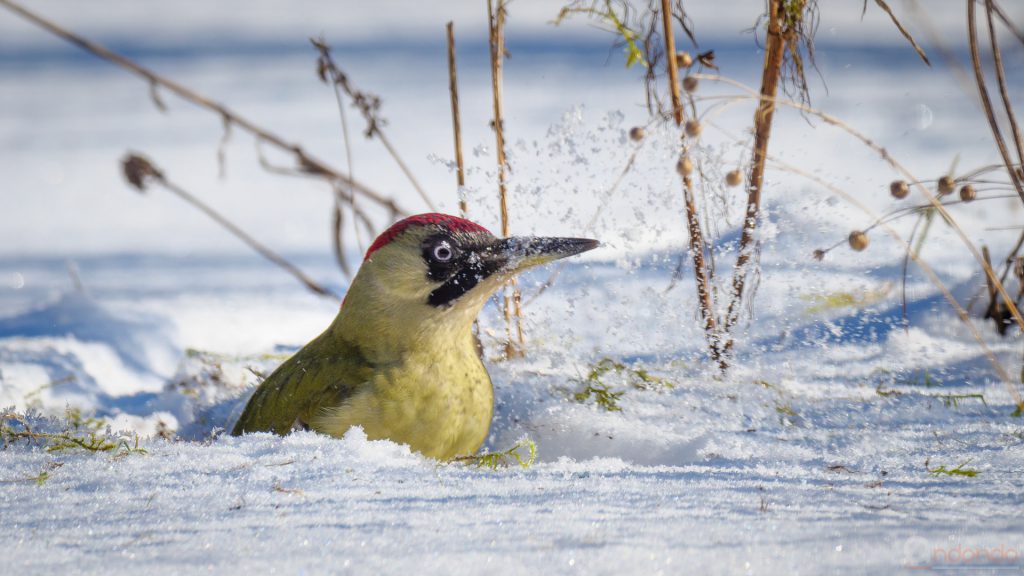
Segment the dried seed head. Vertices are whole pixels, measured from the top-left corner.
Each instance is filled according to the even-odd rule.
[[[697,78],[692,76],[685,76],[682,83],[685,92],[692,93],[696,91],[699,83]]]
[[[691,55],[686,51],[680,51],[676,53],[676,59],[677,67],[682,68],[689,68],[693,63],[693,59]]]
[[[814,250],[813,255],[814,259],[818,261],[822,261],[826,255],[826,251],[822,249],[818,249]]]
[[[970,184],[966,184],[960,188],[959,193],[960,199],[964,202],[970,202],[976,199],[977,195],[976,189]]]
[[[890,192],[892,196],[898,199],[903,199],[907,197],[910,191],[908,183],[903,180],[895,180],[890,185]]]
[[[644,127],[637,126],[630,129],[629,133],[629,137],[634,141],[641,141],[645,137],[646,133]]]
[[[1020,284],[1024,285],[1024,256],[1017,256],[1014,267],[1014,273]]]
[[[868,246],[870,242],[869,238],[865,232],[861,231],[854,231],[850,233],[848,240],[850,247],[857,252],[865,250]]]
[[[687,120],[684,126],[686,134],[691,137],[695,137],[699,136],[702,131],[702,126],[699,121],[695,120]]]
[[[150,179],[163,179],[162,173],[158,170],[144,157],[134,154],[128,154],[122,161],[122,168],[124,176],[129,183],[140,192],[144,192]]]
[[[952,176],[947,175],[942,177],[938,181],[938,191],[939,195],[943,196],[951,194],[955,189],[955,181]]]
[[[681,175],[685,176],[691,174],[693,170],[692,162],[688,156],[682,156],[678,161],[676,166],[677,172]]]
[[[734,169],[726,174],[725,181],[728,186],[733,187],[740,185],[743,181],[743,176],[742,172],[738,169]]]

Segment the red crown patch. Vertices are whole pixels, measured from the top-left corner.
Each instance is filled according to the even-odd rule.
[[[468,220],[454,216],[440,213],[426,213],[408,217],[395,223],[377,237],[367,251],[363,261],[368,260],[374,252],[389,243],[406,229],[411,226],[418,225],[437,225],[442,226],[453,232],[482,232],[491,233],[485,228]]]

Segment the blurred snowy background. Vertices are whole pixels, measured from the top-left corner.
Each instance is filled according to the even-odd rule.
[[[299,465],[281,473],[316,499],[349,485],[360,512],[432,530],[435,522],[460,517],[459,497],[494,508],[465,531],[483,549],[506,529],[535,554],[503,566],[510,571],[556,566],[676,572],[665,560],[682,555],[702,572],[797,571],[813,561],[848,570],[851,551],[878,572],[919,560],[948,535],[967,545],[1021,544],[1012,511],[1021,504],[1021,429],[1005,387],[932,285],[912,268],[907,283],[909,330],[901,323],[902,248],[880,233],[863,254],[839,247],[820,263],[810,257],[873,219],[824,188],[778,169],[768,171],[762,277],[753,321],[740,335],[737,368],[722,382],[708,364],[694,306],[692,273],[670,280],[686,244],[671,128],[654,128],[619,190],[607,195],[633,148],[627,130],[648,122],[639,70],[628,69],[612,37],[581,18],[553,26],[560,2],[517,0],[510,7],[505,85],[506,127],[512,170],[512,232],[596,236],[605,246],[566,268],[555,285],[526,309],[527,360],[492,365],[498,404],[490,448],[506,448],[525,433],[537,441],[544,465],[491,485],[485,477],[433,465],[351,437],[336,446],[317,438],[220,440],[214,447],[153,442],[149,449],[163,459],[123,465],[133,495],[184,465],[193,478],[216,477],[224,486],[190,492],[195,509],[157,499],[153,513],[135,510],[135,501],[113,503],[126,514],[164,514],[176,539],[140,552],[158,567],[184,556],[194,518],[247,501],[269,515],[282,502],[237,489],[225,462],[260,463],[284,448]],[[129,149],[145,154],[177,182],[340,293],[346,287],[330,249],[330,192],[321,181],[273,175],[260,168],[254,140],[236,129],[226,147],[226,175],[218,176],[222,120],[160,90],[167,111],[157,111],[146,83],[38,29],[0,6],[0,404],[60,416],[69,405],[146,435],[168,429],[199,439],[223,424],[223,404],[330,323],[337,304],[311,294],[179,199],[157,188],[141,196],[123,181],[119,161]],[[345,153],[334,96],[316,77],[316,55],[308,39],[322,34],[357,87],[381,96],[387,134],[442,211],[456,211],[444,22],[455,21],[470,216],[498,230],[484,2],[146,1],[25,0],[33,10],[227,106],[344,170]],[[934,41],[967,67],[963,1],[893,2],[933,60],[927,68],[873,2],[823,3],[816,41],[817,70],[808,73],[813,105],[843,119],[884,146],[922,180],[999,160],[972,87],[960,81]],[[821,121],[782,109],[768,151],[850,193],[878,214],[895,207],[887,186],[897,176],[873,152]],[[387,567],[382,540],[407,537],[414,552],[395,566],[446,566],[459,545],[418,539],[404,528],[333,527],[307,504],[285,503],[292,531],[369,569]],[[701,51],[714,50],[721,74],[756,88],[763,59],[753,33],[760,1],[686,2]],[[602,357],[651,370],[675,384],[672,390],[637,392],[622,378],[622,413],[570,400]],[[415,213],[427,209],[379,143],[361,138],[361,119],[351,110],[353,174]],[[715,112],[702,137],[701,159],[721,173],[746,163],[753,107],[748,100]],[[963,226],[999,258],[1011,248],[1024,217],[1018,198],[983,201],[955,213]],[[949,229],[936,223],[922,253],[964,303],[985,288],[977,267]],[[517,493],[550,489],[538,502],[573,516],[535,540],[516,514]],[[47,484],[64,487],[64,509],[84,505],[87,487],[108,482],[87,460],[73,460]],[[986,324],[984,336],[1005,366],[1020,368],[1020,337],[1001,338]],[[32,486],[10,485],[7,510],[33,524]],[[1018,44],[1004,54],[1017,106],[1024,91],[1024,52]],[[742,200],[732,195],[716,219],[722,240],[735,239]],[[927,468],[966,462],[983,472],[966,489],[957,477],[934,477]],[[120,534],[110,519],[107,534],[81,552],[87,569],[104,566],[104,548]],[[44,455],[6,454],[11,479],[36,474]],[[298,543],[285,555],[253,550],[254,559],[307,568]],[[441,491],[429,520],[409,520],[409,501]],[[233,547],[264,517],[258,515],[224,529]],[[504,331],[495,308],[481,318],[487,345]],[[13,559],[31,566],[39,543],[18,546]],[[523,279],[527,301],[549,272],[539,271]],[[368,530],[379,548],[360,552],[352,537]],[[519,551],[511,536],[494,553],[506,562]],[[699,95],[733,94],[732,88],[703,81]],[[855,306],[824,306],[835,293],[860,298]],[[392,493],[399,504],[375,506],[373,487]],[[332,466],[355,470],[351,485],[332,476]],[[1024,23],[1024,5],[1004,3],[1013,20]],[[275,484],[262,474],[245,479],[261,489]]]

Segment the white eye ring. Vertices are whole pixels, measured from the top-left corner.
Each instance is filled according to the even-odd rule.
[[[447,262],[451,260],[454,254],[452,249],[447,242],[443,242],[434,247],[433,252],[433,257],[438,261],[443,262]]]

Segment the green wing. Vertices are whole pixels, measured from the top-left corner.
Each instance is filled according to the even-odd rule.
[[[359,385],[372,379],[373,369],[360,352],[357,347],[339,338],[334,338],[325,333],[312,341],[281,365],[260,385],[248,402],[231,434],[238,435],[248,432],[268,431],[283,435],[289,433],[296,422],[308,423],[321,408],[338,406],[354,393]]]

